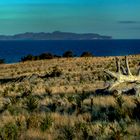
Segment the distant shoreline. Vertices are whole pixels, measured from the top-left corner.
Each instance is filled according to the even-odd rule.
[[[98,40],[103,39],[112,39],[112,37],[110,36],[102,35],[94,33],[79,33],[65,32],[55,31],[51,33],[41,32],[37,33],[29,32],[19,34],[11,35],[0,35],[0,40],[96,40],[100,39]]]

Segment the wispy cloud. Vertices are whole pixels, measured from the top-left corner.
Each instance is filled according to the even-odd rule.
[[[139,24],[140,22],[138,21],[129,20],[125,20],[123,21],[118,21],[119,24]]]

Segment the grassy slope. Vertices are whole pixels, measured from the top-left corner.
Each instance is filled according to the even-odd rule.
[[[105,82],[104,82],[107,78],[103,71],[106,69],[115,70],[115,61],[114,57],[101,57],[97,58],[95,57],[93,58],[74,58],[62,59],[44,60],[31,62],[27,62],[15,64],[8,64],[0,65],[0,82],[5,82],[0,84],[0,107],[2,111],[3,107],[5,110],[1,112],[0,119],[0,128],[3,128],[8,122],[17,123],[17,120],[23,123],[24,121],[26,126],[23,124],[23,128],[20,132],[19,139],[29,139],[33,138],[44,139],[57,139],[62,137],[66,139],[66,134],[67,134],[65,126],[69,126],[70,132],[75,139],[82,139],[84,135],[83,129],[75,127],[77,126],[75,125],[81,123],[86,124],[88,131],[88,136],[93,136],[97,138],[102,139],[114,135],[115,130],[110,130],[110,125],[117,129],[122,131],[120,127],[116,122],[111,122],[106,120],[106,117],[103,117],[104,113],[101,112],[100,108],[116,107],[116,102],[113,96],[97,96],[93,98],[93,112],[90,111],[91,103],[91,96],[96,89],[105,88]],[[40,129],[40,124],[41,120],[43,120],[47,111],[50,114],[53,120],[53,125],[43,133]],[[76,110],[69,111],[76,103],[75,98],[83,93],[86,94],[90,94],[90,96],[86,97],[83,102],[82,107],[80,111]],[[28,97],[20,98],[24,93],[31,94],[34,99],[38,102],[37,107],[32,111],[29,110],[27,104]],[[135,121],[127,127],[128,131],[134,135],[130,139],[136,135],[137,138],[140,134],[140,130],[139,121]],[[138,68],[140,61],[140,56],[138,55],[136,56],[131,56],[130,66],[133,72],[136,73],[136,68]],[[129,96],[130,97],[124,97],[125,102],[125,106],[130,108],[134,108],[133,97]],[[51,74],[55,71],[62,73],[59,77],[52,75],[51,77],[47,76]],[[12,81],[12,79],[17,79],[22,76],[28,76],[20,81]],[[55,102],[56,107],[55,111],[48,105],[54,105]],[[37,74],[41,77],[29,77],[33,74]],[[99,114],[103,114],[99,117],[98,115],[93,117],[93,114]],[[76,130],[78,129],[79,134],[75,135]],[[27,129],[27,123],[29,120],[30,124]],[[7,83],[4,79],[8,79]]]

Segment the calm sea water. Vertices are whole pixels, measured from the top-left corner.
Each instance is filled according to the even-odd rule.
[[[136,54],[140,54],[140,40],[93,40],[87,41],[83,40],[81,41],[0,41],[0,58],[2,58],[6,60],[6,63],[12,63],[19,62],[21,58],[29,54],[36,55],[38,55],[45,52],[49,52],[57,55],[61,55],[66,51],[70,50],[74,52],[74,54],[78,56],[81,55],[82,52],[87,51],[91,52],[96,56],[116,56],[123,55]]]

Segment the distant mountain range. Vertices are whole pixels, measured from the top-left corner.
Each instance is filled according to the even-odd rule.
[[[112,37],[111,36],[107,36],[91,33],[86,33],[82,34],[78,33],[65,32],[55,31],[56,32],[48,33],[41,32],[39,33],[35,33],[29,32],[20,34],[12,35],[0,35],[0,40],[88,40],[103,39],[112,39]]]

